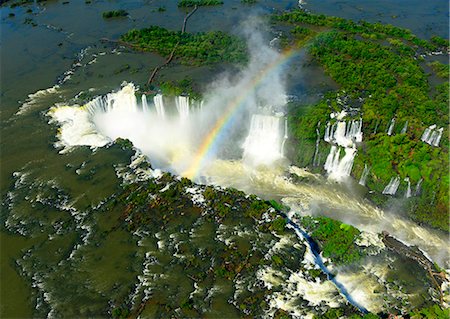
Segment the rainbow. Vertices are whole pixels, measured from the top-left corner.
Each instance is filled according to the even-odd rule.
[[[250,94],[252,92],[260,86],[265,78],[290,59],[296,51],[293,48],[285,51],[276,59],[265,67],[253,80],[248,82],[243,88],[240,94],[230,101],[226,107],[222,117],[218,119],[213,127],[201,143],[189,167],[182,175],[190,179],[194,179],[203,165],[203,163],[211,151],[217,143],[232,121],[231,121],[239,109],[244,105],[247,98]]]

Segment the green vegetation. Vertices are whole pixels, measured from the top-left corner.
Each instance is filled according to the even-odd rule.
[[[348,264],[359,260],[362,255],[357,246],[354,242],[360,233],[359,230],[350,225],[344,224],[338,221],[325,217],[303,217],[301,220],[301,224],[309,234],[319,245],[323,253],[323,257],[330,258],[335,264]]]
[[[440,83],[430,85],[429,76],[424,70],[423,55],[435,50],[447,50],[448,41],[435,36],[429,41],[418,38],[408,30],[378,23],[356,22],[340,18],[312,14],[298,10],[275,16],[275,21],[281,21],[295,25],[290,33],[302,35],[315,34],[308,47],[310,54],[323,66],[325,70],[341,87],[340,92],[330,93],[316,105],[304,106],[293,105],[290,120],[292,132],[300,151],[294,156],[300,165],[311,165],[318,122],[322,137],[331,112],[342,110],[341,104],[337,103],[337,98],[347,97],[347,106],[359,108],[362,114],[364,139],[354,163],[353,175],[359,179],[365,164],[371,168],[367,184],[370,189],[378,191],[370,197],[380,205],[388,198],[379,195],[392,177],[399,176],[403,180],[408,176],[413,186],[423,179],[421,196],[409,199],[406,208],[414,219],[445,230],[449,228],[448,192],[449,180],[448,168],[448,133],[448,102],[449,86],[447,81],[449,74],[449,66],[435,61],[429,63],[434,75],[442,79]],[[419,140],[427,127],[434,124],[445,129],[439,147],[431,146]],[[330,146],[321,141],[319,148],[323,163]],[[393,135],[389,136],[385,133],[390,122],[395,117],[395,125]],[[403,194],[406,186],[403,182],[398,193]],[[407,133],[401,134],[402,127],[407,123]]]
[[[321,15],[322,14],[314,14],[301,10],[294,10],[282,14],[273,16],[274,21],[282,21],[296,24],[300,23],[314,26],[325,27],[329,29],[334,29],[343,31],[349,34],[357,34],[365,38],[376,40],[379,39],[385,39],[389,37],[401,38],[417,46],[423,47],[428,50],[435,50],[439,48],[448,48],[448,42],[449,41],[435,35],[430,42],[419,38],[413,34],[407,29],[394,26],[389,24],[375,23],[371,23],[364,21],[355,22],[353,21],[338,17]]]
[[[448,319],[450,316],[450,309],[443,309],[438,305],[434,304],[436,305],[430,306],[430,307],[417,310],[414,310],[409,313],[411,319],[426,319],[424,318],[433,319]]]
[[[380,317],[374,314],[370,313],[367,314],[362,316],[357,314],[345,314],[342,308],[332,308],[328,310],[323,314],[319,316],[314,316],[314,319],[336,319],[340,318],[359,319],[375,319],[380,318]]]
[[[223,3],[223,1],[219,0],[182,0],[178,2],[178,7],[185,7],[204,6],[209,6],[222,5]]]
[[[246,4],[255,4],[259,1],[255,0],[241,0],[241,3]]]
[[[103,12],[102,16],[106,19],[118,17],[125,17],[129,15],[129,13],[124,10],[120,9],[122,10],[109,11]]]
[[[177,81],[163,81],[159,83],[159,88],[162,94],[168,96],[177,96],[186,94],[190,96],[191,98],[200,100],[201,96],[198,91],[194,89],[193,82],[192,78],[184,78],[183,80]]]
[[[135,49],[139,50],[156,52],[164,56],[168,56],[176,46],[175,54],[175,58],[178,58],[183,64],[190,65],[198,65],[222,62],[243,63],[247,61],[247,49],[244,41],[238,38],[219,31],[212,32],[191,34],[178,31],[170,31],[157,26],[151,26],[150,28],[139,30],[131,30],[122,36],[122,40],[133,45]]]
[[[444,79],[448,79],[450,72],[449,66],[450,65],[441,63],[438,61],[432,61],[434,62],[430,62],[428,65],[432,67],[433,71],[435,72],[437,76]]]

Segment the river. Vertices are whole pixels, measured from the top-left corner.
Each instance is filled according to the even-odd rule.
[[[150,23],[173,29],[179,29],[185,12],[177,8],[176,1],[165,1],[166,12],[158,12],[158,1],[94,1],[89,4],[79,1],[72,1],[66,4],[58,1],[48,1],[43,4],[36,3],[15,8],[1,7],[1,132],[1,161],[0,186],[4,213],[7,209],[16,225],[5,231],[6,214],[2,214],[1,242],[1,281],[8,284],[1,287],[2,317],[30,317],[39,303],[29,301],[40,280],[37,272],[31,284],[19,270],[25,272],[33,267],[27,265],[17,266],[17,261],[37,247],[45,247],[33,259],[49,261],[56,257],[51,252],[66,249],[73,240],[68,233],[58,248],[44,241],[59,222],[64,223],[68,213],[73,216],[99,204],[117,190],[119,181],[114,167],[127,162],[128,158],[122,153],[100,148],[93,152],[87,147],[78,147],[61,155],[54,146],[58,142],[56,125],[49,125],[48,110],[53,106],[77,104],[84,99],[118,90],[122,82],[145,83],[150,69],[164,61],[160,56],[133,52],[102,43],[101,38],[115,39],[129,29],[146,27]],[[288,167],[286,163],[267,171],[249,171],[241,161],[228,158],[215,161],[196,178],[199,182],[235,187],[262,197],[279,199],[292,207],[299,215],[327,211],[329,215],[368,231],[376,232],[387,230],[407,242],[417,245],[442,264],[448,254],[447,244],[440,233],[420,227],[403,217],[376,209],[359,196],[356,183],[349,182],[345,187],[316,176],[319,184],[296,184],[286,178]],[[386,22],[409,28],[420,36],[427,37],[434,34],[448,37],[447,21],[448,7],[446,2],[400,1],[394,3],[387,1],[375,5],[370,1],[311,1],[304,6],[311,11],[343,16],[347,18]],[[237,0],[233,0],[218,8],[202,8],[189,20],[188,31],[220,30],[238,32],[236,26],[245,17],[296,7],[295,1],[262,1],[255,6],[244,6]],[[287,84],[287,94],[315,101],[324,91],[335,88],[335,84],[314,64],[304,65],[301,52],[298,59],[291,62],[291,83]],[[191,70],[181,65],[162,72],[165,79],[177,79],[188,75],[206,87],[216,76],[218,70],[205,67]],[[109,21],[101,18],[102,11],[123,9],[131,13],[128,18]],[[126,238],[114,247],[118,254],[126,252],[130,244]],[[43,205],[42,198],[54,200],[53,208]],[[23,22],[30,17],[37,26]],[[93,268],[95,256],[87,256],[90,261]],[[301,170],[292,169],[294,173],[303,174]],[[45,267],[36,265],[41,272]],[[416,22],[419,16],[421,21],[420,26]],[[30,7],[33,13],[25,12]]]

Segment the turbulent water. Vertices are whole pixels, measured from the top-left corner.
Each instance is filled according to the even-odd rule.
[[[228,244],[234,237],[250,238],[249,232],[235,227],[211,232],[200,218],[192,227],[190,235],[182,232],[128,233],[119,229],[105,234],[122,212],[94,212],[117,191],[117,184],[161,175],[159,168],[182,176],[193,161],[201,144],[232,100],[277,53],[257,44],[254,63],[243,74],[215,79],[205,67],[193,75],[209,84],[201,102],[184,96],[174,97],[138,93],[131,81],[145,83],[148,70],[164,61],[161,57],[131,53],[126,50],[100,46],[97,39],[106,36],[113,38],[130,28],[147,26],[149,19],[168,27],[185,16],[171,2],[163,16],[143,9],[141,4],[126,4],[132,18],[109,23],[98,18],[103,10],[118,9],[111,3],[97,3],[90,9],[83,2],[66,5],[75,13],[65,20],[65,6],[50,3],[48,7],[33,6],[37,28],[21,24],[26,10],[15,12],[18,20],[3,20],[6,61],[2,78],[2,166],[3,209],[9,213],[2,217],[2,282],[10,283],[6,312],[31,318],[32,314],[51,317],[68,310],[67,316],[98,314],[109,303],[108,294],[132,299],[170,284],[218,303],[226,286],[194,287],[181,277],[174,255],[180,244],[191,240],[203,243],[216,236]],[[327,124],[328,136],[317,136],[331,144],[325,169],[329,174],[326,178],[290,165],[284,153],[284,144],[289,137],[284,107],[287,97],[284,80],[288,70],[281,68],[244,99],[241,106],[198,168],[196,183],[232,187],[270,199],[278,199],[291,207],[290,218],[294,223],[300,216],[325,214],[353,225],[364,231],[359,244],[374,247],[383,246],[375,234],[386,230],[407,243],[416,245],[441,265],[448,267],[449,246],[440,233],[420,226],[392,211],[381,211],[360,197],[361,187],[350,178],[353,160],[362,137],[360,120],[337,114]],[[277,269],[260,267],[258,277],[267,286],[277,286],[268,301],[272,309],[280,308],[300,316],[308,315],[293,301],[303,300],[305,309],[317,309],[322,305],[339,306],[346,302],[336,285],[327,280],[313,280],[300,271],[281,275]],[[358,269],[335,269],[336,277],[356,303],[374,312],[384,309],[383,295],[373,292],[389,290],[390,298],[394,298],[387,282],[389,257],[378,257],[363,262]],[[213,9],[190,25],[196,32],[207,29],[212,25],[230,29],[238,17],[232,7],[241,1],[235,1],[225,8],[230,19],[222,19],[222,13]],[[128,138],[146,157],[134,156],[132,163],[112,141],[119,137]],[[442,128],[430,127],[421,138],[431,145],[439,146]],[[279,238],[269,250],[291,252],[293,238]],[[309,271],[317,266],[313,252],[307,250],[301,261]],[[186,193],[200,205],[204,199],[200,187],[186,188]],[[267,4],[280,9],[291,5],[288,1]],[[165,74],[173,74],[187,72],[182,67],[175,67]],[[122,283],[134,282],[138,277],[138,282],[131,292]],[[410,190],[415,196],[420,195],[420,183]],[[395,195],[396,179],[386,190]],[[310,77],[327,81],[322,72]],[[73,300],[81,300],[79,309],[74,309]],[[80,14],[88,21],[84,26],[79,23]],[[144,166],[147,157],[154,169]],[[221,309],[232,311],[224,301]],[[3,18],[11,9],[2,9]],[[162,272],[159,262],[168,267]],[[306,181],[299,184],[297,176]],[[108,30],[107,36],[99,30]]]
[[[328,215],[349,223],[363,230],[374,232],[389,231],[408,243],[419,246],[434,259],[444,263],[444,258],[450,251],[445,239],[440,237],[440,233],[422,227],[407,219],[388,211],[382,211],[333,182],[334,176],[329,180],[294,167],[289,168],[288,161],[280,153],[284,129],[278,116],[255,115],[251,117],[247,135],[240,143],[240,159],[211,158],[196,178],[198,182],[236,188],[268,198],[280,198],[300,214],[304,215],[324,212]],[[49,111],[50,116],[60,125],[58,147],[62,147],[60,152],[65,152],[75,145],[102,146],[119,137],[130,139],[136,147],[149,157],[155,168],[170,169],[182,175],[200,142],[193,142],[188,133],[190,127],[186,120],[187,116],[195,128],[197,119],[206,123],[200,103],[193,101],[185,115],[175,107],[177,98],[172,98],[172,115],[162,116],[157,110],[159,96],[155,97],[156,104],[148,104],[146,111],[137,103],[134,86],[128,83],[122,89],[103,98],[98,98],[83,107],[73,106],[61,106],[53,108]],[[340,160],[338,147],[332,146],[331,159],[325,164],[325,170],[329,162],[334,170],[350,172],[354,148],[346,148],[348,153]],[[395,195],[400,182],[400,178],[393,178],[384,190],[384,194]],[[309,177],[315,183],[297,184],[291,181],[288,173],[289,169],[293,175]],[[165,111],[170,108],[164,104]]]
[[[381,211],[362,199],[338,186],[331,174],[328,180],[295,167],[290,167],[280,152],[283,141],[284,128],[278,116],[258,115],[250,116],[247,135],[241,143],[241,159],[213,158],[203,167],[197,178],[197,182],[236,188],[268,198],[278,198],[292,208],[291,217],[294,221],[301,216],[323,214],[345,221],[371,234],[386,231],[394,234],[406,242],[420,247],[435,260],[445,265],[445,256],[450,252],[446,241],[440,237],[439,233],[422,227],[405,218],[401,218],[393,212]],[[181,174],[187,165],[182,165],[188,158],[192,158],[197,144],[189,140],[187,123],[202,117],[204,109],[200,107],[201,103],[191,101],[186,110],[178,107],[188,100],[183,97],[167,98],[158,95],[154,97],[154,103],[141,104],[137,103],[134,86],[128,83],[119,91],[97,99],[83,107],[73,106],[59,106],[50,110],[49,115],[62,127],[59,131],[59,140],[56,144],[63,153],[82,142],[92,147],[105,145],[117,137],[128,138],[149,157],[155,168],[170,169]],[[336,280],[355,305],[375,312],[383,309],[380,297],[374,297],[370,291],[381,289],[382,285],[370,272],[358,273],[342,271]],[[308,178],[312,183],[297,184],[291,181],[290,175]],[[386,193],[394,195],[400,181],[395,179],[387,187]],[[372,282],[367,291],[360,291],[360,281]],[[310,287],[313,291],[319,287]],[[339,162],[346,162],[345,157]]]

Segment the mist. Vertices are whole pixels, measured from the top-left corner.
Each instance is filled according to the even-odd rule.
[[[221,128],[202,162],[202,166],[208,166],[210,162],[218,158],[240,160],[244,155],[249,165],[268,165],[282,157],[281,148],[284,131],[284,107],[286,100],[284,69],[283,64],[260,77],[265,69],[280,59],[280,54],[268,45],[269,41],[256,31],[261,22],[246,22],[242,29],[248,45],[249,63],[236,74],[224,73],[219,75],[215,81],[208,85],[203,95],[203,101],[194,101],[186,97],[172,97],[158,96],[153,102],[149,96],[141,102],[134,97],[136,88],[132,84],[124,83],[121,90],[91,103],[89,107],[92,117],[92,121],[100,134],[114,140],[119,137],[127,138],[149,158],[153,166],[181,174],[188,168],[204,139],[224,116],[228,117]],[[251,127],[256,131],[253,137],[248,137]],[[157,110],[158,103],[164,114]]]

